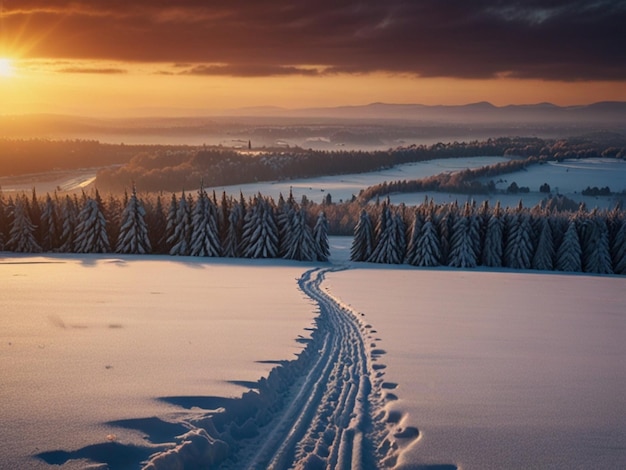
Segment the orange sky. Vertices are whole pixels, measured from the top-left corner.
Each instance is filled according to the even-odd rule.
[[[387,2],[319,1],[313,6],[279,0],[260,2],[237,0],[229,3],[183,0],[175,4],[161,0],[128,2],[96,0],[84,1],[0,0],[0,64],[0,114],[49,113],[118,116],[161,114],[209,114],[224,109],[266,105],[293,108],[356,105],[374,102],[440,104],[463,104],[487,100],[496,105],[550,102],[560,105],[626,100],[626,57],[623,49],[626,8],[621,2],[597,1],[590,7],[587,2],[535,1],[527,8],[514,1],[485,1],[469,2],[424,0],[391,0]],[[585,26],[585,35],[572,28]]]

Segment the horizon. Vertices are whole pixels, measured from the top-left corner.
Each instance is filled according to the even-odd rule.
[[[535,2],[531,5],[485,0],[478,3],[393,0],[384,4],[365,5],[349,0],[324,4],[298,4],[277,0],[262,5],[244,0],[236,4],[214,5],[187,0],[172,5],[159,1],[140,1],[130,6],[120,2],[59,0],[52,5],[42,0],[0,3],[0,114],[63,114],[99,117],[138,117],[137,110],[167,110],[166,116],[211,114],[244,108],[273,107],[293,109],[357,106],[376,103],[458,106],[486,101],[496,106],[550,103],[560,106],[577,106],[606,101],[622,101],[626,95],[626,55],[620,45],[626,41],[626,8],[622,2]]]

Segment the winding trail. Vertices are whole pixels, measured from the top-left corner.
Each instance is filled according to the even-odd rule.
[[[304,378],[297,386],[294,398],[247,467],[276,469],[313,467],[365,469],[377,467],[374,456],[373,429],[370,413],[371,372],[363,334],[355,316],[321,290],[321,284],[328,269],[307,271],[298,282],[301,290],[318,304],[320,315],[317,321],[321,344],[317,358]]]
[[[363,323],[361,316],[322,289],[326,273],[343,269],[326,267],[308,270],[298,281],[299,288],[317,304],[319,312],[310,338],[296,359],[283,362],[271,370],[267,378],[260,379],[254,387],[239,398],[199,397],[169,397],[163,399],[191,410],[175,423],[154,418],[127,420],[116,425],[133,429],[144,429],[148,419],[150,428],[158,427],[171,434],[169,439],[157,441],[150,439],[151,446],[139,448],[115,443],[88,447],[74,452],[55,451],[38,454],[41,459],[53,464],[61,464],[70,459],[79,457],[102,463],[99,453],[114,455],[128,464],[137,458],[136,465],[146,470],[193,468],[301,470],[336,469],[370,470],[394,466],[403,445],[418,438],[417,428],[400,429],[398,413],[389,411],[386,402],[397,398],[390,391],[396,385],[383,382],[385,366],[378,361],[385,352],[376,348],[372,327]]]

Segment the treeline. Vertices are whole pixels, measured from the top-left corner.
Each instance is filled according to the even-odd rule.
[[[566,156],[574,153],[588,156],[600,154],[608,149],[594,143],[565,145],[561,142],[549,142],[535,138],[497,138],[484,141],[441,143],[392,149],[385,151],[323,151],[297,148],[281,149],[261,149],[257,151],[239,151],[217,147],[157,149],[135,155],[129,163],[119,168],[102,169],[98,174],[96,181],[98,187],[110,191],[121,191],[133,181],[146,191],[177,191],[184,187],[192,187],[203,179],[208,186],[241,184],[259,181],[267,181],[375,171],[399,164],[437,159],[460,157],[513,155],[520,156],[540,154],[548,149],[551,153]],[[437,187],[455,186],[458,182],[452,181],[447,184],[439,183]]]
[[[183,192],[178,198],[174,193],[167,202],[161,197],[141,199],[133,188],[132,193],[121,198],[112,195],[104,202],[97,189],[93,195],[82,194],[62,197],[46,195],[45,199],[39,199],[34,191],[31,197],[21,193],[16,198],[0,196],[0,250],[27,253],[51,252],[78,253],[110,253],[139,254],[156,253],[184,256],[268,258],[280,258],[309,261],[326,261],[329,255],[328,222],[322,211],[311,221],[305,208],[297,203],[290,194],[286,200],[281,196],[277,202],[261,195],[246,199],[242,195],[237,199],[223,195],[218,202],[215,193],[210,197],[202,187],[195,196]]]
[[[550,161],[561,161],[574,158],[626,158],[626,148],[620,148],[599,144],[589,140],[562,140],[551,142],[540,139],[495,139],[499,142],[510,140],[511,145],[499,155],[522,157],[488,166],[472,169],[467,169],[452,173],[443,173],[420,179],[385,182],[365,188],[358,196],[359,201],[365,202],[394,193],[434,191],[474,195],[495,193],[496,188],[493,180],[486,183],[479,181],[505,174],[515,172],[525,169],[531,165],[544,164]],[[486,153],[483,156],[493,156]]]
[[[626,214],[617,208],[610,211],[587,211],[582,207],[576,212],[554,212],[538,207],[528,210],[520,204],[517,208],[503,210],[498,203],[491,208],[486,200],[481,206],[469,203],[461,207],[457,204],[435,205],[432,200],[411,210],[402,205],[397,207],[385,202],[377,208],[363,209],[355,229],[351,252],[351,260],[393,264],[405,263],[416,266],[447,266],[465,268],[473,268],[477,266],[609,274],[626,274]]]
[[[58,169],[68,170],[89,167],[107,166],[126,163],[134,155],[143,149],[149,149],[153,146],[130,146],[106,144],[91,140],[65,140],[59,141],[44,139],[0,139],[0,176],[13,176],[34,173],[48,172]]]

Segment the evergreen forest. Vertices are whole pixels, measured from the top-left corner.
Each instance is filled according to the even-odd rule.
[[[258,194],[250,198],[210,194],[202,187],[194,194],[188,193],[140,197],[134,187],[129,195],[101,197],[97,189],[90,194],[38,197],[36,193],[7,196],[0,193],[0,250],[24,253],[56,252],[71,253],[169,254],[174,256],[276,258],[305,261],[327,261],[330,256],[328,234],[343,232],[332,228],[339,226],[352,232],[351,260],[387,264],[405,264],[424,267],[443,266],[463,268],[485,267],[613,274],[626,274],[626,213],[617,207],[611,210],[588,210],[582,205],[576,211],[560,210],[553,203],[526,209],[521,203],[515,208],[503,208],[497,203],[436,204],[428,199],[416,207],[395,206],[386,201],[374,204],[362,204],[357,201],[340,204],[315,204],[303,199],[299,204],[290,194],[277,200]]]

